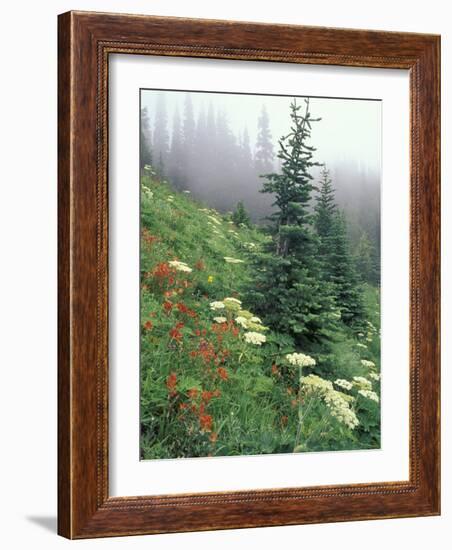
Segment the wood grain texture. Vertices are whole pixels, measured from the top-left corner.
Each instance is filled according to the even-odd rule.
[[[439,145],[439,37],[430,35],[201,20],[79,12],[70,12],[59,16],[59,183],[59,333],[59,414],[58,531],[65,537],[76,538],[247,527],[429,515],[438,514],[440,505],[439,420],[439,246],[440,172]],[[405,482],[247,491],[201,494],[111,498],[108,494],[108,100],[108,56],[113,53],[199,57],[407,69],[410,73],[411,133],[410,308],[410,480]]]

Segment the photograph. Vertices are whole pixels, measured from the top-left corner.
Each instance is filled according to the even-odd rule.
[[[140,89],[140,131],[140,460],[172,459],[380,449],[381,396],[380,391],[380,288],[381,101],[371,99],[243,94],[202,91]]]

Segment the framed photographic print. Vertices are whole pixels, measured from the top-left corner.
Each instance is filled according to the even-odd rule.
[[[439,36],[84,12],[68,12],[59,17],[59,534],[77,538],[432,515],[440,513],[439,451]]]

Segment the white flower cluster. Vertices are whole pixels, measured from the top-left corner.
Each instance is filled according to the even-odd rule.
[[[141,185],[141,189],[144,194],[149,200],[153,198],[154,194],[153,193],[147,186],[143,185]]]
[[[358,393],[364,397],[374,401],[378,403],[379,402],[379,398],[377,394],[374,391],[363,389],[359,390]]]
[[[219,225],[221,225],[221,221],[216,218],[216,217],[212,215],[208,215],[207,217],[216,224]]]
[[[216,310],[224,309],[225,308],[225,304],[223,302],[219,301],[214,301],[210,303],[210,309],[215,311]]]
[[[261,344],[266,342],[266,336],[257,332],[246,332],[244,335],[245,342],[255,345],[261,346]]]
[[[239,299],[231,297],[227,297],[223,299],[223,303],[227,310],[236,313],[240,311],[242,303]]]
[[[147,164],[145,165],[144,166],[144,171],[148,174],[152,176],[153,175],[155,175],[155,171],[153,169],[151,165]]]
[[[372,385],[370,381],[363,377],[359,376],[355,376],[353,377],[354,383],[354,385],[357,386],[361,389],[370,390],[372,389]]]
[[[227,297],[220,301],[214,301],[210,303],[210,309],[214,311],[219,310],[225,310],[232,316],[233,314],[235,323],[244,329],[250,331],[249,334],[267,331],[269,329],[263,325],[261,319],[248,310],[242,309],[242,301],[233,297]],[[264,339],[260,339],[260,343],[265,342],[265,336]],[[226,317],[224,321],[216,321],[219,322],[227,322]],[[251,343],[257,343],[255,342],[250,340]],[[254,337],[247,337],[252,339]]]
[[[309,356],[302,353],[293,353],[286,355],[286,359],[289,363],[291,365],[299,367],[303,367],[314,366],[316,363],[315,359]]]
[[[356,345],[358,347],[367,349],[367,345],[363,343],[358,342]]]
[[[379,381],[381,377],[381,375],[377,373],[371,372],[369,373],[369,377],[376,381]]]
[[[218,316],[219,317],[214,317],[214,321],[217,323],[221,324],[227,322],[227,318],[226,317]]]
[[[241,316],[237,316],[235,319],[235,322],[241,326],[246,329],[248,325],[247,324],[247,320],[245,317]]]
[[[239,259],[231,257],[224,257],[224,259],[226,263],[235,264],[244,263],[244,260]]]
[[[328,408],[332,416],[349,428],[354,429],[359,423],[357,416],[350,407],[349,402],[353,401],[353,397],[344,394],[334,389],[332,382],[324,379],[316,375],[311,374],[306,377],[302,377],[300,381],[304,388],[311,392],[317,391],[320,394]]]
[[[174,261],[169,261],[168,264],[172,267],[173,267],[178,271],[189,273],[193,272],[192,271],[192,268],[191,268],[184,262],[173,260]]]
[[[308,392],[318,390],[322,392],[325,391],[334,391],[333,385],[331,381],[326,380],[314,374],[309,375],[304,377],[301,377],[300,382],[305,388]]]
[[[330,410],[332,416],[336,418],[340,422],[346,425],[348,428],[353,429],[359,425],[359,421],[353,410],[351,410],[347,401],[342,393],[334,390],[332,392],[328,392],[324,397],[325,402]]]
[[[361,363],[362,365],[367,368],[375,368],[375,363],[371,361],[363,359],[362,358]]]
[[[237,317],[235,317],[235,322],[243,328],[253,331],[258,331],[256,332],[268,330],[268,328],[262,325],[262,322],[260,318],[253,315],[250,311],[246,310],[239,309]]]
[[[344,379],[337,379],[334,383],[338,386],[342,388],[347,390],[351,390],[353,386],[354,385],[350,382]]]

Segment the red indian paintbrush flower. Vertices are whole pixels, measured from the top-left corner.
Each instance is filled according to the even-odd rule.
[[[212,430],[213,420],[211,415],[203,414],[199,416],[200,426],[203,431],[209,432]]]
[[[170,337],[178,342],[181,342],[183,335],[176,326],[176,327],[170,330],[169,333]]]
[[[228,380],[228,374],[225,368],[221,367],[220,366],[217,370],[217,372],[221,379],[226,380]]]
[[[167,378],[166,383],[167,388],[172,396],[173,394],[174,396],[177,383],[177,377],[176,373],[172,372]]]
[[[195,399],[197,397],[198,393],[198,389],[196,388],[192,388],[187,391],[188,398],[189,397],[191,399]]]

